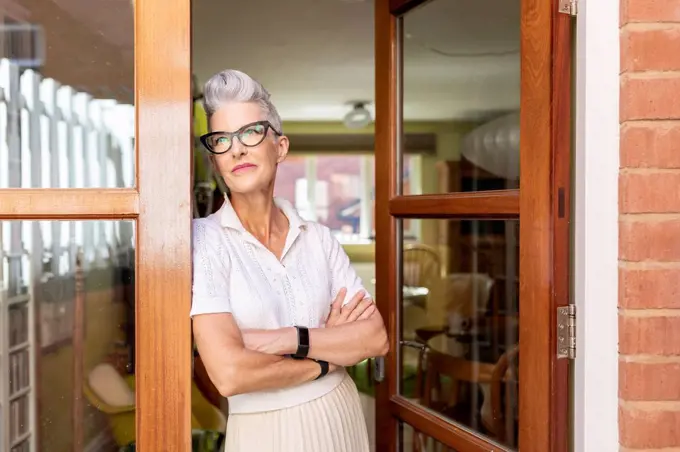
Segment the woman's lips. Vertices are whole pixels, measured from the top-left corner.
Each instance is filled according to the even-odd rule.
[[[250,168],[255,168],[256,166],[257,165],[246,163],[248,164],[242,164],[238,165],[232,169],[232,173],[235,173],[240,172],[244,170],[246,170]]]

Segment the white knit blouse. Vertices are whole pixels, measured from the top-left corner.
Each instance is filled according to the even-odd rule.
[[[275,203],[288,218],[290,227],[280,261],[252,235],[246,231],[228,200],[217,213],[193,221],[193,292],[191,316],[216,313],[231,313],[241,329],[273,329],[297,325],[312,328],[323,327],[333,299],[342,287],[347,287],[346,304],[360,289],[368,293],[352,267],[346,253],[327,227],[317,223],[303,220],[291,204],[283,199],[275,198]],[[290,388],[229,396],[230,413],[249,413],[281,409],[301,404],[325,395],[339,385],[345,375],[342,369],[321,379]]]

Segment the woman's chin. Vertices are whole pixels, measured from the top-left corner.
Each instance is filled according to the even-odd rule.
[[[236,194],[242,196],[246,196],[266,191],[267,185],[253,182],[254,183],[249,183],[229,184],[230,190],[232,194]]]

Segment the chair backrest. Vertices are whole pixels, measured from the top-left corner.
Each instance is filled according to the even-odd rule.
[[[492,376],[490,396],[491,404],[491,419],[482,419],[487,427],[499,441],[515,447],[516,441],[514,424],[517,415],[518,403],[519,367],[519,346],[515,345],[506,351],[496,363]]]
[[[403,284],[409,286],[425,287],[431,289],[441,275],[441,259],[439,253],[433,248],[429,246],[421,244],[412,244],[406,246],[403,252]]]

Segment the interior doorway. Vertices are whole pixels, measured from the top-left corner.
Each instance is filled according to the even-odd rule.
[[[504,3],[463,1],[293,1],[261,0],[240,5],[236,13],[225,2],[193,2],[193,70],[198,86],[217,71],[230,67],[247,72],[266,86],[284,121],[284,133],[291,139],[291,154],[278,170],[276,194],[290,200],[306,218],[325,224],[337,235],[367,287],[375,292],[384,317],[391,320],[393,345],[384,380],[376,384],[376,367],[367,361],[350,369],[361,394],[370,433],[376,450],[435,450],[439,447],[516,449],[542,416],[552,420],[532,447],[558,447],[566,437],[566,391],[551,399],[549,392],[562,387],[567,362],[553,361],[552,308],[567,302],[566,225],[568,221],[568,133],[555,127],[557,115],[568,115],[569,88],[560,77],[569,73],[570,65],[553,67],[553,39],[568,37],[568,17],[560,18],[552,8],[529,0]],[[427,387],[440,378],[427,371],[424,349],[441,354],[442,366],[457,369],[441,378],[457,381],[461,389],[453,396],[447,386],[433,400]],[[524,371],[526,384],[538,383],[543,392],[536,402],[522,402],[519,379],[519,349],[545,367]],[[518,242],[540,237],[521,225],[520,204],[541,214],[543,248],[521,248]],[[545,251],[556,242],[554,288],[536,285],[545,276],[525,263],[534,250],[548,269],[552,267]],[[219,183],[206,172],[195,175],[209,182],[198,188],[197,199],[211,191],[214,200],[220,197]],[[521,166],[527,173],[539,169],[536,186],[526,186],[524,199],[519,191]],[[521,328],[544,322],[534,337],[519,340]],[[526,204],[533,190],[544,195],[540,207]],[[249,20],[233,20],[224,28],[223,17],[257,18],[257,28]],[[528,316],[535,304],[544,306],[539,319]],[[546,172],[556,161],[559,169],[554,179]],[[207,127],[199,118],[194,134],[199,135]],[[529,146],[542,158],[529,163]],[[561,216],[550,216],[559,203]],[[520,277],[527,274],[522,296]],[[531,90],[529,73],[538,84]],[[527,155],[521,165],[521,145]]]
[[[7,0],[0,2],[0,252],[0,450],[12,452],[61,451],[190,450],[192,409],[190,398],[190,329],[187,317],[175,314],[189,311],[191,270],[190,228],[191,182],[189,90],[190,52],[189,2],[185,0],[94,3],[82,0]]]

